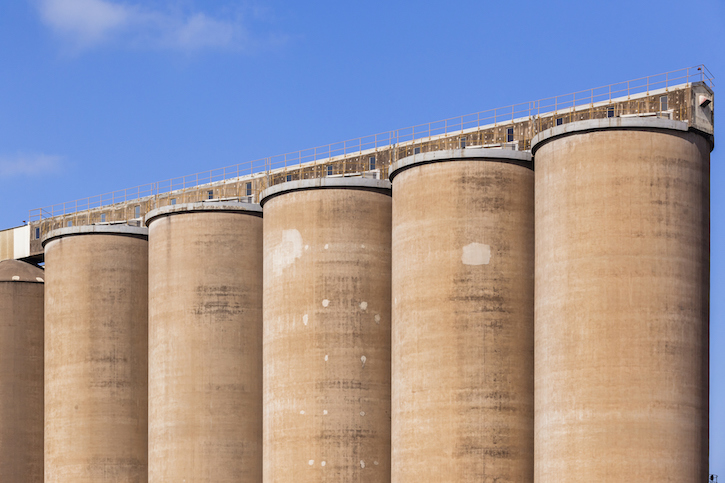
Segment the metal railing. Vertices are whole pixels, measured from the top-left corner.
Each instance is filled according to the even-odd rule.
[[[512,124],[518,120],[531,119],[562,111],[571,111],[583,106],[592,107],[596,104],[605,103],[676,86],[688,85],[694,82],[700,82],[714,88],[714,77],[704,65],[696,66],[542,99],[478,112],[452,118],[385,132],[255,160],[226,167],[202,172],[72,201],[30,210],[29,221],[35,221],[154,196],[175,191],[192,188],[244,177],[255,178],[276,171],[326,161],[387,149],[416,141],[448,136],[500,124]]]

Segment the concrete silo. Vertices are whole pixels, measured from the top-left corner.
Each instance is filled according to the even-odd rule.
[[[391,202],[389,181],[360,178],[324,178],[289,182],[274,186],[263,192],[264,222],[264,482],[271,483],[390,481],[390,272]]]
[[[45,483],[145,483],[147,479],[147,228],[124,226],[88,226],[65,228],[50,232],[44,240],[46,271],[45,324]]]
[[[615,118],[572,123],[542,132],[532,141],[536,167],[536,350],[536,482],[541,483],[648,481],[688,483],[706,481],[708,468],[709,222],[709,154],[712,146],[706,137],[688,129],[688,123],[648,118]]]
[[[43,483],[43,349],[44,271],[34,266],[17,260],[0,260],[0,482]]]
[[[151,211],[145,219],[149,229],[149,482],[259,483],[262,479],[262,211],[258,204],[215,202],[172,205]]]
[[[475,148],[429,152],[408,157],[390,165],[393,188],[392,283],[392,482],[415,482],[468,481],[533,482],[533,400],[534,178],[530,153],[508,150]]]

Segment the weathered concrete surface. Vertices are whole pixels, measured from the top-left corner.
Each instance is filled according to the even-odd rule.
[[[264,207],[264,479],[267,483],[374,482],[384,483],[390,480],[390,272],[391,200],[388,189],[376,192],[347,189],[310,189],[281,194],[266,201]]]
[[[262,219],[260,206],[237,203],[224,203],[207,212],[209,204],[177,205],[153,211],[149,215],[149,483],[189,482],[202,483],[258,483],[262,481]]]
[[[608,129],[549,138],[535,147],[536,179],[536,483],[651,481],[689,483],[706,481],[708,465],[708,343],[709,239],[709,145],[702,136],[675,130],[646,130],[645,126],[630,130]]]
[[[51,231],[45,245],[46,277],[45,322],[45,483],[145,483],[147,479],[147,252],[146,229],[136,228],[133,233],[120,233],[111,226],[104,232],[55,236]]]
[[[396,483],[455,482],[533,482],[533,290],[534,286],[533,193],[534,176],[530,163],[517,158],[522,154],[511,151],[511,160],[505,158],[506,151],[493,152],[488,160],[484,150],[480,150],[479,159],[438,159],[436,163],[417,165],[401,160],[402,171],[393,171],[392,360],[392,481]],[[435,200],[428,195],[430,186],[435,186]]]
[[[0,482],[27,483],[43,483],[43,320],[44,300],[43,271],[35,266],[15,260],[0,261]]]

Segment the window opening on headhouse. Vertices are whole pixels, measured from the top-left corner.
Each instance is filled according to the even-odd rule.
[[[253,183],[249,182],[247,183],[246,184],[246,196],[251,196],[252,194],[252,184]]]
[[[214,199],[214,192],[213,190],[209,190],[207,194],[208,194],[208,198],[209,200]]]
[[[375,156],[370,156],[369,159],[369,170],[371,170],[371,171],[376,169],[376,160]]]
[[[662,96],[659,98],[660,102],[660,111],[667,111],[668,109],[668,96],[666,95],[664,96]]]
[[[286,177],[286,181],[288,182],[292,180],[292,175],[287,175]]]
[[[101,221],[102,223],[106,222],[106,214],[101,214]]]
[[[176,198],[172,198],[170,203],[171,205],[175,205],[177,203],[177,199]]]
[[[614,107],[608,107],[607,112],[607,117],[609,118],[613,118],[615,114],[615,110]]]
[[[509,127],[511,128],[507,128],[507,142],[513,142],[514,140],[514,131],[513,127]]]
[[[67,227],[71,227],[73,226],[73,222],[71,221],[67,221]]]
[[[563,118],[557,118],[556,121],[556,126],[562,125],[563,123]]]
[[[419,147],[415,147],[414,149],[414,153],[412,154],[419,154],[421,152],[421,148]]]
[[[327,176],[332,176],[333,174],[333,166],[331,165],[327,165]]]
[[[134,217],[136,218],[140,218],[141,214],[140,210],[140,206],[136,205],[138,206],[135,206]]]
[[[40,229],[41,228],[37,227],[35,229],[35,239],[40,239]]]

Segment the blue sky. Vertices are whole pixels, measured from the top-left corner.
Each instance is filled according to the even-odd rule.
[[[30,209],[369,134],[569,92],[704,63],[717,78],[725,78],[725,2],[717,0],[494,2],[477,1],[419,2],[261,1],[191,0],[1,0],[0,5],[0,197],[0,229],[21,225]],[[725,324],[725,189],[724,150],[719,146],[712,154],[711,415],[711,471],[725,476]],[[716,142],[725,143],[722,122],[716,124]]]

